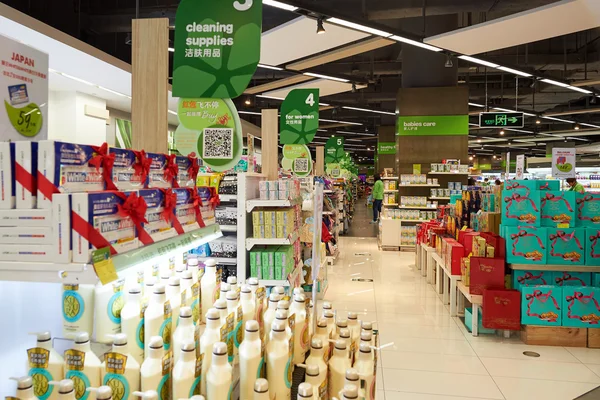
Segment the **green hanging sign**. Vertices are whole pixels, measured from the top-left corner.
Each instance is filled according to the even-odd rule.
[[[309,148],[303,144],[287,144],[283,146],[283,151],[282,168],[289,171],[298,176],[308,176],[312,171],[312,157]]]
[[[344,137],[332,137],[327,140],[325,147],[325,163],[339,163],[345,155],[344,148],[343,150],[344,142]]]
[[[289,92],[281,106],[280,121],[280,144],[306,144],[311,143],[315,135],[319,125],[319,89],[294,89]]]
[[[339,178],[341,175],[341,171],[340,164],[338,163],[330,163],[326,164],[326,173],[330,176],[334,178]]]
[[[200,99],[180,99],[178,105],[178,116],[180,124],[175,132],[174,139],[177,150],[183,155],[188,155],[193,152],[208,166],[215,171],[225,171],[235,167],[242,155],[242,129],[238,114],[234,104],[230,99],[214,99],[202,98]]]
[[[173,74],[173,96],[184,98],[235,98],[242,94],[247,87],[257,67],[260,57],[260,44],[262,28],[262,0],[181,0],[176,13],[175,44]]]
[[[378,142],[378,153],[381,154],[396,154],[396,143],[394,142]]]

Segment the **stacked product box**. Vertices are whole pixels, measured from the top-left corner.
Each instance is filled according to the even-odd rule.
[[[196,229],[199,229],[200,227],[192,193],[194,189],[182,188],[172,189],[176,196],[176,200],[175,215],[177,220],[183,231],[179,230],[178,233],[189,232]],[[176,225],[176,231],[178,228]]]
[[[38,143],[27,141],[18,141],[14,142],[0,142],[0,209],[33,209],[37,207],[37,155]]]
[[[175,161],[178,168],[177,181],[178,187],[183,188],[192,188],[196,186],[196,181],[199,167],[197,158],[193,156],[176,156]]]
[[[275,238],[288,238],[297,229],[296,224],[296,212],[295,208],[291,207],[290,208],[255,210],[252,212],[253,224],[253,237],[270,239]]]
[[[174,170],[177,169],[175,163],[171,161],[170,157],[161,153],[147,153],[147,155],[151,160],[148,177],[148,188],[173,188],[173,179],[175,179],[177,174]]]
[[[300,182],[297,180],[279,180],[275,181],[260,181],[259,184],[260,200],[286,200],[298,198],[300,195]]]
[[[250,251],[250,276],[261,279],[278,280],[286,279],[289,274],[294,270],[294,247],[290,245],[283,245],[281,246],[272,246],[256,247]]]
[[[178,234],[173,226],[173,222],[171,215],[175,210],[165,210],[165,192],[160,189],[143,189],[138,191],[139,197],[143,198],[146,203],[147,207],[145,214],[145,218],[147,222],[143,224],[143,228],[151,237],[155,241],[163,240],[177,235]]]
[[[112,180],[118,190],[125,191],[144,189],[148,186],[148,177],[151,161],[147,156],[144,151],[140,152],[128,149],[114,148],[110,148],[109,153],[114,155],[114,162],[112,172]]]
[[[15,192],[16,188],[15,181],[15,144],[10,142],[0,142],[0,209],[11,209],[15,208]]]

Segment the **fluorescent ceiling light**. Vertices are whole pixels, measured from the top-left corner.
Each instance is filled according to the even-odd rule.
[[[352,110],[368,112],[383,114],[388,115],[395,115],[395,113],[386,111],[375,110],[360,108],[354,107],[344,106],[341,108]]]
[[[390,39],[405,43],[432,51],[437,52],[442,51],[442,49],[434,46],[410,39],[395,35],[394,35],[390,37]]]
[[[530,77],[533,75],[528,73],[520,71],[510,68],[502,66],[499,66],[497,69],[501,70],[518,75],[526,77]]]
[[[323,119],[319,119],[319,121],[326,122],[337,123],[353,125],[363,125],[362,123],[350,122],[335,120]]]
[[[571,85],[565,84],[567,83],[559,82],[554,80],[548,79],[541,79],[541,81],[542,81],[549,84],[555,85],[561,87],[568,87]]]
[[[258,112],[244,111],[238,111],[239,114],[243,114],[256,115],[260,115],[262,114]]]
[[[269,69],[274,70],[279,70],[277,71],[283,70],[283,68],[262,64],[258,64],[258,67],[261,68]]]
[[[580,87],[571,86],[567,86],[569,89],[583,93],[588,94],[592,94],[593,92],[589,90],[580,88]]]
[[[263,0],[263,4],[271,6],[282,9],[287,11],[291,11],[292,12],[297,10],[299,8],[294,6],[279,2],[280,1],[270,0]]]
[[[471,106],[476,107],[485,108],[485,105],[480,104],[476,103],[473,103],[469,102],[468,105]]]
[[[256,95],[256,97],[270,99],[279,100],[283,101],[284,99],[284,98],[272,96],[264,95]]]
[[[362,25],[337,18],[330,18],[326,20],[328,22],[348,27],[357,30],[376,35],[380,36],[387,37],[391,36],[391,33],[390,33],[373,28]]]
[[[344,140],[349,141],[354,141],[361,142],[364,140],[360,139],[355,139],[349,138]]]
[[[330,104],[324,103],[319,103],[320,106],[330,106]]]
[[[92,83],[87,81],[68,74],[60,72],[55,70],[49,69],[49,71],[61,75],[65,77],[76,81],[90,86],[97,86]]]
[[[175,49],[173,47],[169,47],[168,50],[170,52],[174,52]]]
[[[327,130],[325,129],[317,129],[317,131],[327,132]]]
[[[505,130],[519,132],[525,133],[529,133],[531,134],[535,132],[531,131],[519,129],[507,128],[506,128],[504,128]]]
[[[542,116],[542,118],[557,121],[567,123],[573,123],[573,121],[557,118],[554,117]]]
[[[459,58],[467,61],[475,63],[494,68],[496,68],[500,65],[497,64],[482,60],[472,57],[464,55],[460,55]]]
[[[469,126],[475,126],[479,127],[479,124],[473,123],[469,123]]]
[[[595,128],[600,128],[600,126],[592,124],[586,123],[580,123],[580,125],[587,126]]]
[[[518,113],[522,113],[527,116],[535,116],[535,114],[525,112],[502,108],[492,108],[495,110],[506,112]]]
[[[106,88],[98,85],[95,86],[98,87],[98,88],[113,94],[131,99],[132,97],[128,95],[115,91],[111,89]]]
[[[302,74],[304,75],[325,79],[342,82],[349,82],[349,80],[348,79],[333,77],[316,73],[306,72]]]
[[[168,110],[168,113],[175,115],[177,115],[177,112],[170,110]]]

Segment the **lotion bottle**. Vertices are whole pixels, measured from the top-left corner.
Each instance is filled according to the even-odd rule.
[[[64,337],[80,332],[93,332],[94,310],[94,285],[88,284],[62,284],[62,305],[63,327],[63,333]],[[58,389],[51,391],[58,393]],[[51,385],[49,389],[54,389]]]
[[[121,332],[121,311],[124,305],[123,293],[124,281],[120,280],[104,285],[99,282],[95,288],[94,316],[95,326],[95,337],[97,341],[101,343],[110,344],[112,339],[110,335]]]
[[[182,348],[182,344],[190,341],[194,341],[195,333],[195,327],[192,320],[192,309],[189,307],[182,307],[180,310],[180,315],[179,324],[174,333],[173,336],[174,364],[176,365],[179,360],[181,355],[181,351],[176,350]]]
[[[87,387],[99,387],[101,383],[101,363],[98,357],[92,352],[88,333],[83,332],[76,335],[72,349],[65,350],[65,379],[77,382],[77,400],[94,400],[95,394],[87,391]],[[83,365],[80,364],[83,359]]]
[[[218,310],[212,308],[207,311],[205,318],[206,322],[206,329],[200,339],[200,352],[203,356],[201,380],[202,384],[201,393],[206,396],[206,379],[208,371],[212,361],[213,347],[215,343],[219,342],[221,337],[220,328],[221,327],[220,320],[220,314]]]
[[[64,379],[60,381],[51,381],[47,384],[54,386],[58,393],[58,400],[76,400],[75,387],[74,381],[70,379]],[[86,389],[85,394],[79,398],[86,398],[95,399],[95,394],[90,392]]]
[[[213,355],[211,364],[207,376],[207,399],[216,400],[229,400],[231,396],[232,384],[232,367],[228,361],[227,345],[222,342],[216,342],[213,347]]]
[[[240,400],[251,400],[253,395],[255,381],[260,375],[261,368],[263,363],[262,352],[262,345],[259,330],[259,323],[253,319],[245,323],[245,337],[239,348],[240,387]]]
[[[205,260],[205,272],[201,280],[201,302],[202,310],[207,310],[213,305],[217,298],[216,294],[218,289],[216,283],[216,261],[212,259]],[[202,317],[202,322],[206,322],[206,317],[204,314]]]
[[[128,293],[126,302],[121,312],[121,331],[127,335],[128,343],[130,343],[129,349],[132,355],[140,365],[144,359],[144,342],[143,315],[141,311],[141,303],[142,299],[141,286],[136,284],[131,286]]]
[[[170,322],[172,322],[165,319],[165,305],[166,301],[165,286],[161,283],[157,283],[154,287],[153,292],[150,298],[148,306],[145,311],[144,316],[144,338],[146,355],[149,350],[149,346],[150,338],[154,336],[161,336],[163,339],[163,344],[166,351],[170,348],[170,337],[169,332],[164,332],[168,329],[171,330]],[[168,337],[169,340],[164,340]]]
[[[226,299],[227,292],[231,291],[230,290],[230,285],[226,282],[221,282],[220,285],[220,292],[219,299],[227,300]]]
[[[284,290],[283,286],[276,286],[272,288],[272,293],[275,293],[281,296],[282,298],[285,294],[285,288]]]
[[[268,307],[263,316],[264,328],[265,337],[264,339],[265,343],[268,343],[269,338],[271,330],[271,326],[275,318],[275,314],[277,309],[277,305],[281,298],[281,295],[274,293],[269,294]]]
[[[234,318],[234,323],[233,332],[230,333],[233,337],[234,346],[233,351],[234,354],[233,365],[237,365],[239,362],[239,347],[241,343],[241,339],[243,332],[243,312],[238,315],[239,303],[239,296],[237,291],[231,290],[226,294],[227,310],[227,314],[229,315],[233,314]]]
[[[317,324],[314,335],[313,334],[312,340],[319,339],[322,344],[324,349],[326,349],[326,359],[328,359],[329,353],[329,339],[327,327],[327,320],[324,318],[320,318],[317,322]]]
[[[355,367],[361,379],[365,381],[365,398],[368,400],[375,400],[375,378],[374,374],[375,368],[372,349],[369,343],[364,342],[359,345],[359,352],[355,363]],[[357,386],[361,388],[361,385]]]
[[[113,391],[111,387],[104,385],[106,386],[101,386],[97,388],[88,388],[87,391],[93,392],[96,398],[96,400],[109,400],[113,399]],[[123,396],[120,396],[123,400],[129,399]],[[117,398],[116,396],[115,399]]]
[[[280,300],[277,304],[277,310],[284,310],[289,312],[290,308],[290,302],[287,300]]]
[[[255,381],[254,386],[254,394],[251,400],[270,400],[269,389],[269,384],[267,380],[263,378],[260,378]],[[239,400],[245,400],[247,399],[241,398]]]
[[[362,331],[360,335],[360,342],[357,346],[357,350],[355,354],[355,360],[358,359],[358,354],[360,350],[359,351],[361,343],[366,343],[369,347],[373,346],[373,342],[372,335],[370,331]],[[373,352],[371,352],[371,357],[373,357]]]
[[[328,369],[327,365],[325,362],[325,349],[323,343],[320,339],[316,338],[311,341],[311,351],[309,356],[306,360],[305,364],[308,366],[315,365],[318,369],[318,376],[316,381],[310,382],[317,385],[315,386],[320,389],[321,383],[327,379]],[[324,342],[328,345],[329,342]]]
[[[333,339],[336,332],[336,326],[333,312],[329,310],[325,310],[323,314],[324,317],[327,321],[327,333],[329,338]]]
[[[346,370],[344,386],[350,385],[354,386],[358,388],[360,393],[360,381],[359,374],[357,370],[353,368],[348,368],[350,369]]]
[[[230,286],[230,290],[237,292],[238,287],[237,282],[237,277],[235,276],[230,276],[227,278],[227,282]]]
[[[38,398],[34,395],[33,384],[33,380],[31,376],[25,376],[18,378],[14,377],[8,378],[17,382],[17,386],[16,390],[15,397],[21,400],[37,400]],[[58,392],[56,396],[58,398]]]
[[[313,400],[314,398],[313,391],[313,387],[310,383],[304,382],[299,385],[298,390],[297,396],[297,400]]]
[[[193,340],[186,340],[181,346],[179,360],[175,363],[172,376],[173,386],[172,391],[173,395],[173,399],[187,399],[195,394],[196,386],[200,383],[196,381],[195,373],[196,369],[195,344]]]
[[[246,326],[246,323],[251,320],[254,320],[256,311],[256,304],[254,298],[253,300],[253,295],[249,285],[243,285],[241,289],[240,296],[240,302],[242,306],[243,320],[243,326]]]
[[[322,303],[322,311],[320,317],[321,318],[325,317],[324,316],[325,311],[331,311],[333,314],[333,309],[331,303],[326,301]]]
[[[33,379],[34,389],[34,393],[39,393],[41,397],[51,400],[56,400],[58,397],[58,390],[50,385],[42,385],[46,381],[56,381],[64,377],[64,359],[52,348],[51,333],[48,331],[44,332],[30,333],[32,335],[36,335],[37,338],[35,347],[27,350],[28,358],[27,368],[29,376],[33,378],[39,374],[44,377]]]
[[[178,324],[180,312],[181,304],[181,291],[180,278],[177,276],[173,276],[169,278],[168,284],[165,289],[166,289],[166,299],[170,302],[172,318],[172,328],[174,332]]]
[[[195,257],[188,257],[187,264],[187,270],[192,272],[192,285],[199,282],[199,260]]]
[[[219,313],[220,317],[220,322],[221,326],[225,325],[226,323],[227,318],[228,314],[227,302],[225,296],[222,298],[220,298],[216,300],[213,306]]]
[[[351,341],[354,345],[354,348],[357,349],[359,344],[361,330],[356,312],[348,312],[347,320],[348,322],[348,328],[350,331],[351,337]]]
[[[350,360],[347,354],[348,350],[345,341],[341,340],[337,340],[335,343],[333,354],[329,361],[328,370],[328,379],[329,397],[337,397],[343,388],[345,381],[345,374],[348,369],[351,368]]]
[[[123,333],[112,335],[113,344],[111,352],[105,353],[105,360],[101,366],[101,372],[102,384],[112,387],[118,385],[122,387],[124,391],[122,395],[119,393],[115,393],[115,400],[127,400],[133,391],[138,391],[140,388],[140,365],[129,351],[128,346],[127,335]],[[123,368],[113,367],[111,365],[123,361]],[[115,383],[111,383],[114,379]]]
[[[193,298],[192,284],[193,285],[192,271],[186,270],[182,272],[180,279],[181,290],[182,296],[181,301],[182,299],[181,307],[185,306],[190,307],[192,306]]]
[[[276,321],[279,321],[286,325],[286,329],[285,327],[286,335],[288,340],[291,340],[292,336],[292,331],[290,325],[289,327],[288,318],[288,312],[285,310],[277,310],[276,313]]]
[[[308,340],[308,324],[306,311],[305,298],[304,294],[293,295],[294,297],[289,313],[295,315],[294,355],[294,364],[299,364],[304,362],[306,353],[309,345]]]
[[[287,324],[282,321],[278,320],[273,322],[272,329],[269,342],[267,346],[266,354],[267,364],[267,377],[269,381],[270,391],[270,400],[291,400],[291,392],[290,390],[292,382],[289,378],[288,370],[292,367],[289,355],[290,347],[288,337],[286,333],[286,328]]]
[[[138,391],[132,393],[133,396],[138,397],[143,400],[158,400],[158,393],[154,390],[148,390],[144,392]]]
[[[319,367],[315,365],[306,365],[305,376],[305,382],[310,384],[313,388],[313,399],[318,400],[327,399],[327,391],[326,380],[321,380],[319,372]],[[321,393],[324,397],[320,397]]]
[[[348,327],[348,323],[347,319],[338,319],[336,323],[336,327],[334,337],[333,339],[336,340],[340,337],[340,330],[345,328],[346,330]]]
[[[352,364],[352,354],[350,351],[351,345],[351,341],[350,330],[346,328],[341,328],[339,334],[339,339],[344,341],[346,344],[346,352],[348,357],[351,361]]]
[[[147,357],[142,364],[140,369],[141,377],[141,389],[143,392],[156,391],[158,396],[158,400],[166,400],[171,399],[171,377],[172,361],[171,352],[165,353],[162,337],[158,336],[152,336],[149,341]]]
[[[248,277],[247,283],[252,293],[252,299],[254,303],[256,300],[256,291],[259,287],[259,282],[258,278],[254,277],[250,277],[249,279]]]
[[[359,396],[358,395],[358,388],[354,385],[345,385],[340,393],[341,393],[340,398],[340,400],[357,400]]]

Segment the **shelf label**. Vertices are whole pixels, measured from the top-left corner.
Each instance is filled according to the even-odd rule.
[[[110,247],[106,247],[100,249],[94,250],[92,254],[92,261],[96,274],[103,285],[105,285],[118,279],[118,277],[113,260],[110,254]]]

